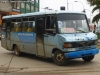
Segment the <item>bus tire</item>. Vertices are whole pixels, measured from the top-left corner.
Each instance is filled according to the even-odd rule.
[[[53,58],[54,63],[60,66],[63,66],[67,64],[67,58],[65,58],[64,53],[58,50],[59,51],[57,51],[54,53]]]
[[[16,44],[14,47],[14,54],[17,56],[21,56],[21,54],[20,50]]]
[[[94,56],[95,55],[91,55],[91,56],[82,57],[83,60],[88,62],[92,60],[93,60]]]

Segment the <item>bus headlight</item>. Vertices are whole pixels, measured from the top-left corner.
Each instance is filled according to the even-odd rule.
[[[75,48],[69,48],[66,50],[71,51],[75,51],[77,49]]]
[[[72,44],[69,44],[65,43],[64,46],[64,48],[72,47]]]

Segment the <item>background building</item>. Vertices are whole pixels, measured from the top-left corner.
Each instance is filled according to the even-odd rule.
[[[2,19],[3,16],[9,15],[20,14],[19,12],[13,12],[12,10],[12,6],[10,2],[7,2],[10,0],[6,0],[6,2],[3,0],[0,2],[0,30],[1,32]]]
[[[39,0],[33,0],[35,1],[31,0],[30,1],[28,0],[22,0],[18,1],[14,0],[16,1],[12,3],[12,10],[17,12],[24,13],[36,12],[39,11]]]
[[[1,27],[2,23],[2,17],[8,15],[14,15],[24,13],[28,13],[35,12],[39,11],[39,0],[1,0],[0,3],[0,27]],[[1,29],[1,28],[0,28],[0,29]]]
[[[35,0],[31,2],[22,3],[24,2],[21,3],[21,7],[20,12],[23,13],[35,12],[39,11],[39,0]]]

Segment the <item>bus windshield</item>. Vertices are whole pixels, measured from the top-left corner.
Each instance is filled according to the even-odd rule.
[[[83,14],[58,14],[57,18],[58,20],[58,29],[60,33],[82,33],[89,32],[89,28],[86,18],[87,17]]]

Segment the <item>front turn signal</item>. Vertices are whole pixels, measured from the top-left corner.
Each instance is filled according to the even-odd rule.
[[[70,44],[65,43],[64,46],[64,48],[72,47],[72,45]]]

